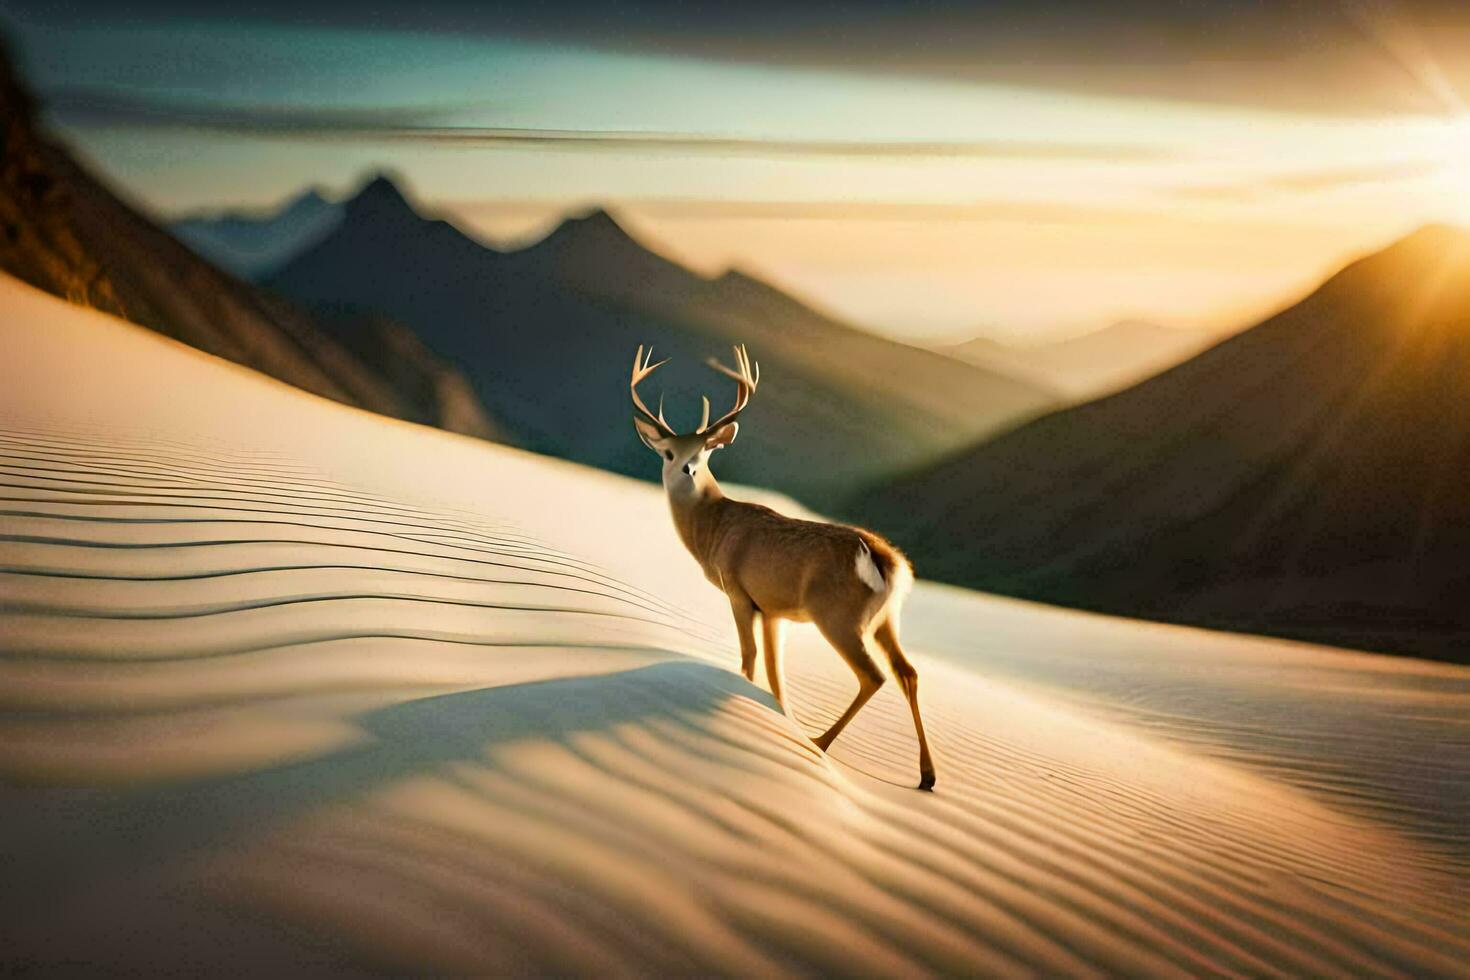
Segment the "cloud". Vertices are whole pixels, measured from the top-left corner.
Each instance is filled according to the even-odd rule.
[[[1287,195],[1306,195],[1365,185],[1395,182],[1435,174],[1443,168],[1442,164],[1426,161],[1403,162],[1319,170],[1285,172],[1264,176],[1256,180],[1234,183],[1189,185],[1172,188],[1167,192],[1174,196],[1202,200],[1233,202],[1248,202],[1265,200]]]
[[[735,200],[692,198],[619,198],[615,208],[648,217],[677,220],[738,219],[776,220],[953,221],[997,222],[1006,221],[1053,224],[1102,223],[1136,220],[1143,211],[1136,209],[1102,207],[1064,202],[991,200],[932,202],[816,200]],[[576,212],[560,201],[494,200],[441,200],[436,205],[453,214],[491,216],[502,215],[535,216]]]
[[[239,136],[320,140],[352,140],[474,146],[534,147],[573,150],[616,150],[689,152],[751,156],[870,157],[960,157],[1128,161],[1164,157],[1168,152],[1151,146],[1120,143],[989,140],[961,141],[892,140],[814,140],[698,133],[443,125],[443,120],[468,106],[333,108],[192,103],[94,90],[60,89],[42,95],[43,106],[60,121],[80,126],[208,132]]]
[[[348,137],[425,128],[470,105],[380,106],[359,108],[283,106],[236,106],[185,102],[97,90],[66,88],[40,94],[43,107],[61,121],[81,125],[152,129],[203,130],[247,134],[317,137]]]

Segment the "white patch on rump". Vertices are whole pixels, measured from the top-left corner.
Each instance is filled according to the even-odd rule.
[[[887,591],[888,586],[881,572],[874,561],[869,548],[864,542],[859,542],[859,551],[856,558],[856,571],[861,581],[875,592],[880,593]]]

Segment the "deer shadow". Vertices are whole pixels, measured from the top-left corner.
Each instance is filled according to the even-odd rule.
[[[427,697],[372,711],[353,719],[369,739],[314,758],[255,771],[159,788],[124,790],[8,790],[0,880],[13,900],[32,908],[49,900],[62,900],[104,876],[125,875],[229,847],[230,839],[327,805],[363,797],[390,783],[461,762],[482,762],[496,746],[534,738],[567,744],[578,734],[663,718],[688,723],[691,716],[711,716],[731,699],[744,698],[780,712],[770,695],[726,670],[681,659],[605,675],[549,680]]]

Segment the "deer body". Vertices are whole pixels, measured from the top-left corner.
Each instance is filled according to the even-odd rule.
[[[854,672],[860,689],[849,707],[815,742],[824,751],[885,680],[870,650],[875,645],[884,656],[910,705],[920,748],[921,789],[933,787],[934,770],[922,724],[917,695],[918,675],[897,641],[899,610],[912,582],[912,570],[901,552],[879,536],[863,529],[786,517],[765,506],[726,498],[708,467],[709,454],[732,443],[739,428],[736,419],[759,380],[742,348],[735,349],[739,371],[711,364],[740,383],[735,409],[710,426],[707,399],[700,429],[681,436],[658,414],[648,411],[637,395],[636,384],[660,365],[645,362],[641,347],[635,359],[632,384],[636,428],[643,443],[663,457],[663,479],[676,531],[709,580],[728,597],[739,636],[743,674],[755,681],[757,622],[762,628],[767,683],[784,710],[780,664],[782,625],[785,621],[812,622]]]

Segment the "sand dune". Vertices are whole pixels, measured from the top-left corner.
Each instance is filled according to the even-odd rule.
[[[7,966],[217,970],[679,973],[1463,974],[1470,944],[1465,912],[1470,669],[1088,616],[920,584],[906,617],[940,769],[936,794],[914,792],[915,748],[903,699],[886,688],[825,757],[806,739],[845,704],[853,681],[812,632],[795,632],[787,671],[796,720],[739,676],[725,604],[680,548],[655,489],[606,474],[369,415],[300,392],[6,279],[0,288],[0,773],[4,773],[0,945]],[[596,424],[625,425],[614,405]]]

